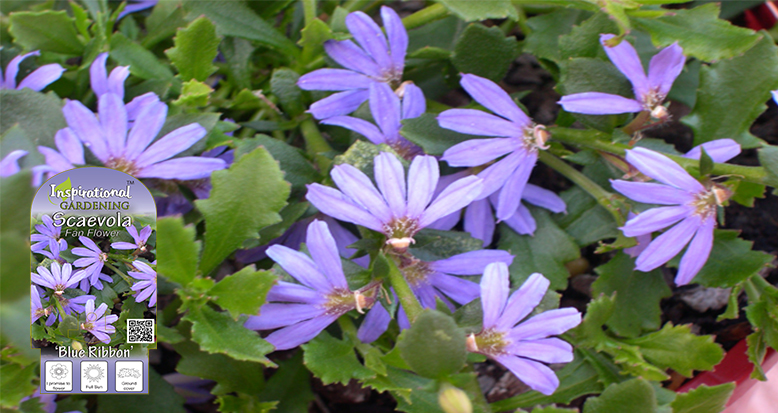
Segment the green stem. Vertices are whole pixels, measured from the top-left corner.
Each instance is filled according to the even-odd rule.
[[[407,281],[399,269],[395,261],[394,261],[391,256],[386,258],[390,266],[388,278],[394,290],[397,295],[410,322],[412,323],[422,311],[423,309],[420,304]],[[375,304],[380,306],[380,303]]]
[[[326,172],[331,162],[321,154],[332,151],[333,149],[325,139],[312,119],[309,118],[304,120],[300,124],[300,129],[304,139],[306,146],[307,153],[313,157],[321,172]]]
[[[303,0],[304,19],[306,27],[310,25],[317,16],[316,11],[316,0]]]
[[[348,0],[341,6],[345,9],[350,12],[361,10],[374,1],[375,0]]]
[[[444,18],[449,14],[448,10],[441,3],[437,3],[416,12],[411,15],[404,18],[403,21],[405,28],[409,30],[421,26],[430,22]]]
[[[599,131],[574,129],[561,127],[549,127],[548,130],[554,139],[560,142],[605,152],[625,157],[626,151],[632,147],[618,143],[611,143],[609,135]],[[775,183],[769,180],[766,170],[762,167],[745,166],[721,163],[714,163],[712,175],[727,175],[739,177],[741,180],[775,187]],[[698,160],[675,155],[664,154],[688,171],[698,171],[699,165]]]
[[[624,218],[617,205],[614,201],[618,199],[616,195],[607,191],[582,173],[574,168],[570,165],[559,158],[546,151],[539,151],[539,157],[540,161],[558,172],[579,186],[596,200],[601,205],[612,214],[619,225],[624,224]]]
[[[753,303],[758,301],[761,295],[757,288],[752,281],[753,277],[744,281],[742,285],[747,294],[749,301]],[[755,277],[760,278],[757,274]]]
[[[777,288],[768,282],[768,281],[758,274],[756,274],[750,278],[756,288],[763,293],[771,290],[775,290]]]
[[[134,284],[134,281],[128,276],[119,270],[114,266],[111,264],[105,261],[104,265],[115,272],[115,273],[119,275],[131,286]]]
[[[357,341],[357,330],[353,322],[350,317],[346,313],[337,319],[337,321],[343,333],[343,335],[348,337],[352,339],[352,341]]]

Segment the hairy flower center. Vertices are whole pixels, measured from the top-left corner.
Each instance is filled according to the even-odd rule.
[[[523,145],[529,153],[536,152],[540,149],[545,150],[549,148],[546,144],[551,135],[546,130],[545,125],[536,125],[524,129],[524,134],[522,138]]]
[[[384,234],[388,237],[386,244],[391,246],[396,252],[405,252],[410,244],[415,243],[412,237],[420,229],[418,226],[418,221],[416,218],[405,217],[401,218],[396,218],[384,225]]]
[[[695,209],[695,213],[705,219],[715,216],[717,206],[721,206],[732,196],[732,192],[725,187],[714,184],[711,189],[696,194],[694,200],[691,204]]]
[[[118,158],[110,157],[105,164],[106,167],[124,172],[130,175],[135,175],[139,170],[133,161],[127,160],[123,158]]]
[[[339,314],[343,314],[357,307],[357,301],[359,298],[356,294],[347,289],[338,288],[326,296],[327,301],[323,305],[326,309],[326,314],[330,315]],[[364,302],[360,304],[360,308],[364,306]]]
[[[504,350],[509,343],[505,340],[505,333],[492,329],[488,329],[476,334],[471,334],[467,339],[466,343],[469,351],[494,356],[506,353]]]
[[[432,271],[426,263],[415,258],[410,264],[401,268],[401,270],[405,278],[412,287],[417,287],[424,284],[428,284],[428,278]]]

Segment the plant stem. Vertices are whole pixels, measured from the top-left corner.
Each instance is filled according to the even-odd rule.
[[[361,10],[374,1],[375,0],[348,0],[341,6],[345,9],[350,12]]]
[[[350,317],[346,313],[337,319],[338,323],[342,331],[344,336],[347,336],[356,342],[357,341],[357,330],[355,327],[353,322]]]
[[[411,15],[404,18],[403,21],[405,28],[409,30],[423,25],[430,22],[444,18],[449,14],[448,10],[441,3],[437,3],[416,12]]]
[[[114,266],[111,264],[105,261],[104,265],[115,272],[117,274],[121,276],[129,285],[131,287],[134,283],[131,278],[119,270]]]
[[[389,280],[403,307],[410,322],[413,323],[423,309],[420,304],[407,281],[399,269],[395,261],[394,261],[390,255],[387,259],[390,266],[389,273]]]
[[[557,157],[546,151],[539,151],[539,160],[575,183],[590,195],[602,206],[611,213],[619,225],[623,225],[625,220],[616,202],[618,196],[605,190],[596,183],[579,171],[574,168],[570,165]]]
[[[761,295],[757,288],[753,283],[752,279],[748,279],[742,283],[743,286],[748,296],[749,302],[753,303],[758,301]],[[759,277],[759,274],[754,277]]]
[[[304,21],[306,26],[309,26],[317,16],[316,11],[316,0],[303,0]]]
[[[766,292],[770,290],[774,290],[777,288],[771,284],[766,280],[758,274],[753,275],[750,279],[758,290],[762,292]]]
[[[322,135],[315,123],[311,118],[303,120],[300,124],[300,130],[303,136],[308,154],[313,157],[321,172],[326,172],[331,162],[325,157],[320,154],[334,150],[332,148]]]

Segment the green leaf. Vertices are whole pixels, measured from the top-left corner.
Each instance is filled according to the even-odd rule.
[[[195,241],[195,228],[191,226],[184,226],[182,217],[164,217],[157,220],[157,255],[158,259],[157,272],[172,281],[185,286],[195,278],[201,245],[200,241]]]
[[[379,392],[390,391],[398,402],[397,410],[405,412],[416,413],[444,413],[438,405],[438,401],[437,392],[433,390],[433,385],[434,381],[417,375],[411,372],[389,366],[387,376],[378,376],[374,378],[363,381],[363,384],[370,386]]]
[[[153,369],[149,369],[148,374],[148,382],[150,390],[144,397],[140,398],[135,395],[114,394],[97,396],[97,413],[128,413],[141,411],[151,413],[185,413],[186,409],[184,407],[185,399],[175,391],[174,387],[165,380]]]
[[[760,39],[761,35],[749,29],[737,27],[727,21],[718,18],[720,6],[716,4],[708,4],[691,9],[679,9],[665,15],[653,19],[643,18],[633,18],[637,26],[651,34],[652,42],[659,47],[666,47],[677,41],[686,55],[710,62],[734,57],[742,54],[754,46]]]
[[[735,388],[735,383],[731,382],[715,386],[709,387],[704,384],[686,393],[679,393],[671,404],[674,413],[718,413],[723,411],[726,407],[726,402],[732,394]]]
[[[154,54],[139,44],[132,41],[120,33],[114,33],[111,38],[110,51],[111,58],[121,65],[130,66],[130,72],[136,76],[145,79],[158,79],[168,81],[174,76],[168,66],[160,62]]]
[[[78,38],[73,18],[69,17],[65,11],[53,11],[49,10],[41,12],[16,12],[8,16],[10,23],[9,31],[14,38],[15,43],[19,44],[27,50],[38,50],[70,55],[79,55],[84,51],[84,46]]]
[[[524,45],[524,51],[532,54],[541,59],[546,59],[558,63],[561,59],[561,46],[560,42],[563,35],[570,33],[573,25],[583,18],[584,14],[582,11],[571,8],[560,8],[550,13],[538,15],[527,20],[527,24],[531,30],[526,39]],[[566,52],[571,52],[570,46],[568,44]]]
[[[732,287],[748,278],[759,271],[773,260],[773,256],[764,252],[751,250],[753,243],[738,238],[738,231],[726,230],[714,230],[714,238],[713,247],[706,263],[692,281],[707,287],[727,288]],[[681,254],[670,261],[668,265],[675,268],[679,265]]]
[[[264,148],[258,148],[250,153],[241,157],[227,170],[215,171],[211,177],[213,187],[209,199],[194,201],[206,220],[205,248],[200,264],[200,268],[203,274],[208,274],[226,257],[241,246],[246,239],[257,237],[258,230],[282,220],[278,213],[285,205],[291,186],[283,180],[283,176],[278,164]]]
[[[300,75],[288,68],[277,68],[273,73],[270,83],[272,92],[279,100],[282,108],[287,115],[291,118],[298,116],[306,110],[302,101],[302,90],[296,85]]]
[[[600,42],[600,34],[605,33],[615,33],[618,28],[616,24],[604,13],[597,13],[577,26],[573,26],[569,33],[559,36],[558,45],[559,43],[558,51],[560,59],[567,59],[575,57],[596,57],[604,55],[603,47]],[[565,30],[564,26],[556,29],[559,30]]]
[[[727,184],[732,183],[734,192],[731,200],[748,207],[753,207],[755,198],[763,199],[765,196],[765,185],[733,179],[727,182]]]
[[[459,143],[469,140],[479,138],[476,136],[463,134],[447,129],[441,128],[437,122],[435,114],[430,113],[426,113],[421,116],[416,118],[402,120],[403,126],[401,130],[401,135],[407,139],[423,148],[425,152],[431,155],[442,155],[449,148]]]
[[[301,36],[298,43],[303,49],[300,61],[305,64],[309,63],[317,57],[324,53],[323,43],[326,41],[333,38],[332,31],[327,24],[320,19],[316,18],[311,21],[301,32]]]
[[[518,43],[514,37],[506,37],[498,27],[488,27],[474,23],[469,25],[455,43],[451,61],[457,70],[462,73],[471,73],[498,82],[506,75],[511,62],[517,57],[519,50]]]
[[[243,2],[232,1],[228,2],[214,1],[186,0],[184,4],[185,9],[194,15],[204,15],[216,24],[217,33],[224,36],[234,36],[256,41],[266,46],[287,54],[291,56],[299,55],[299,50],[294,43],[255,13]]]
[[[756,331],[746,337],[747,347],[747,354],[749,362],[753,365],[753,370],[750,376],[751,378],[763,381],[768,380],[762,367],[762,365],[767,349],[767,345],[764,339],[764,330]]]
[[[621,340],[625,343],[639,347],[640,351],[647,361],[664,369],[670,368],[687,377],[692,377],[693,370],[710,370],[722,360],[724,353],[721,347],[713,341],[713,336],[698,336],[692,333],[688,325],[673,326],[668,322],[661,330],[638,338]]]
[[[174,40],[175,47],[164,51],[178,71],[180,78],[185,81],[194,79],[203,82],[217,69],[212,63],[218,52],[217,48],[220,42],[214,24],[204,16],[192,21],[186,28],[179,29]]]
[[[778,299],[773,298],[763,294],[758,301],[750,304],[746,309],[746,314],[749,321],[753,326],[755,330],[761,333],[761,337],[765,343],[774,349],[778,348]]]
[[[428,229],[424,229],[415,236],[416,243],[411,250],[414,257],[422,259],[426,261],[433,261],[446,258],[467,252],[483,249],[483,243],[481,240],[471,237],[469,233],[456,231],[447,231]]]
[[[587,399],[582,413],[619,413],[623,412],[625,406],[630,406],[630,413],[657,413],[657,403],[654,390],[650,383],[643,379],[634,379],[618,384],[609,385],[600,396]]]
[[[40,145],[54,147],[54,136],[58,130],[67,127],[62,111],[62,101],[52,93],[44,94],[26,88],[22,90],[0,89],[0,111],[3,115],[0,124],[0,134],[5,135],[13,126],[18,125],[29,140],[36,146]]]
[[[315,397],[311,389],[311,376],[309,371],[305,367],[303,363],[303,352],[297,351],[291,359],[278,362],[279,367],[268,380],[264,390],[256,396],[261,400],[278,400],[278,404],[277,413],[290,413],[303,412],[308,410],[308,405]]]
[[[272,286],[276,284],[278,278],[269,271],[256,271],[253,266],[247,266],[236,273],[226,277],[220,281],[209,291],[209,295],[213,297],[212,300],[224,309],[229,311],[233,318],[236,319],[242,314],[254,315],[259,313],[259,309],[265,302],[266,295]]]
[[[700,175],[708,175],[712,171],[713,167],[713,160],[708,154],[704,147],[700,147],[701,151],[701,154],[699,162],[699,167]]]
[[[253,150],[257,147],[262,146],[279,162],[281,169],[284,173],[284,179],[292,185],[292,192],[304,192],[307,184],[320,181],[320,175],[303,154],[301,150],[288,144],[281,140],[270,137],[266,135],[257,135],[254,137],[240,140],[234,156],[238,157]]]
[[[442,4],[450,11],[465,21],[479,21],[489,19],[502,19],[509,18],[512,20],[518,20],[518,14],[515,7],[512,5],[510,0],[471,1],[469,0],[436,0]]]
[[[604,265],[598,267],[594,270],[599,276],[592,286],[592,295],[597,297],[601,294],[610,295],[617,291],[613,314],[606,324],[617,334],[624,337],[636,337],[646,330],[655,330],[660,327],[662,311],[660,305],[661,299],[671,296],[671,291],[664,281],[661,271],[655,270],[647,273],[634,271],[634,260],[624,253],[620,252]]]
[[[433,378],[441,378],[456,372],[464,366],[467,353],[465,343],[465,332],[459,328],[451,317],[434,310],[424,310],[417,318],[409,330],[397,344],[403,359],[412,367],[413,371],[424,377]]]
[[[14,408],[19,405],[21,399],[29,396],[34,392],[37,387],[33,382],[36,377],[39,370],[39,363],[34,363],[24,366],[14,363],[9,363],[0,366],[0,402],[0,406],[7,408]]]
[[[336,339],[326,332],[322,332],[310,342],[302,345],[304,352],[304,363],[307,368],[326,385],[337,382],[345,385],[352,379],[364,380],[375,377],[375,373],[361,364],[358,360],[352,344],[348,341]]]
[[[261,392],[264,386],[264,370],[262,364],[249,361],[242,361],[220,354],[210,354],[200,350],[198,345],[191,341],[185,341],[172,346],[181,357],[176,367],[177,372],[187,375],[215,381],[217,384],[211,392],[217,395],[238,392],[248,394],[257,394]]]
[[[760,145],[760,141],[750,133],[749,129],[756,119],[768,107],[764,104],[770,97],[769,91],[778,88],[778,73],[775,69],[778,65],[778,46],[765,35],[756,45],[741,55],[714,63],[709,66],[702,67],[697,102],[691,113],[681,120],[694,130],[694,145],[718,139],[729,138],[736,140],[744,149]]]
[[[145,20],[145,24],[147,35],[141,42],[143,46],[150,49],[155,45],[160,42],[167,39],[175,34],[178,28],[186,26],[187,22],[184,18],[184,12],[179,1],[163,1],[157,3],[154,7],[151,13]]]
[[[537,228],[534,235],[519,235],[504,224],[500,224],[500,239],[498,245],[499,249],[504,249],[515,255],[513,263],[509,268],[513,285],[520,285],[533,273],[538,272],[544,275],[551,283],[550,290],[564,290],[567,285],[567,280],[570,275],[564,264],[580,257],[580,251],[573,239],[553,222],[547,212],[538,208],[530,207],[531,212],[537,223]]]
[[[192,80],[183,82],[182,87],[181,94],[178,99],[172,102],[173,104],[178,106],[201,107],[207,106],[211,94],[213,90],[210,86],[197,80]]]
[[[29,233],[30,227],[30,207],[35,191],[30,185],[31,174],[28,170],[8,177],[0,178],[0,210],[4,211],[0,217],[0,247],[2,247],[2,260],[0,260],[0,277],[3,287],[0,291],[0,297],[3,302],[9,302],[29,295],[29,277],[26,270],[30,267]]]
[[[199,344],[201,349],[210,353],[218,353],[225,354],[237,360],[258,362],[268,366],[274,364],[264,356],[274,350],[272,345],[259,337],[256,333],[243,327],[243,321],[234,321],[227,313],[217,312],[206,306],[189,306],[189,310],[184,319],[192,322],[192,338]]]
[[[760,163],[765,169],[770,180],[771,184],[774,188],[778,188],[778,146],[770,145],[766,145],[759,148],[758,155]]]
[[[578,413],[578,409],[572,409],[560,408],[552,406],[549,406],[541,408],[536,408],[532,410],[532,413]]]
[[[258,401],[255,397],[242,394],[237,396],[227,395],[218,396],[216,401],[219,405],[219,411],[225,413],[267,413],[271,411],[275,411],[278,404],[278,402],[264,402]]]

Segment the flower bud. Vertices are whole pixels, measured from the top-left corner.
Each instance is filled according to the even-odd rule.
[[[446,383],[444,383],[439,393],[438,397],[439,405],[445,413],[472,413],[473,411],[472,405],[468,397],[465,392],[458,388]]]
[[[540,149],[546,150],[550,147],[545,143],[550,139],[551,135],[546,129],[544,125],[536,125],[533,129],[533,134],[535,141],[535,145]]]
[[[656,118],[654,119],[664,120],[668,118],[669,114],[669,113],[666,107],[661,105],[657,105],[651,112],[651,117]]]
[[[468,351],[473,352],[478,352],[478,347],[476,341],[475,334],[471,334],[467,337],[466,342],[466,347]]]
[[[712,191],[718,206],[723,206],[725,202],[729,200],[734,193],[728,188],[722,185],[714,185],[711,190]]]
[[[81,343],[79,341],[73,340],[71,344],[71,346],[74,350],[79,351],[83,349],[83,347]]]

